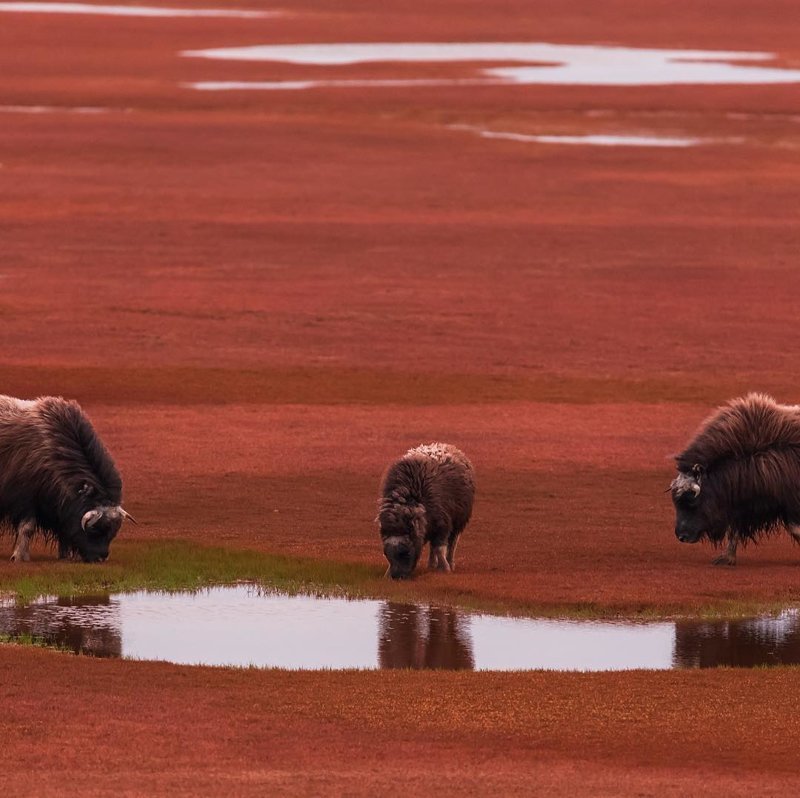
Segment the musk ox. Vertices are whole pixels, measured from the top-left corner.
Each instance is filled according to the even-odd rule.
[[[87,562],[103,561],[108,558],[110,542],[117,534],[125,518],[134,520],[121,506],[122,482],[114,463],[88,419],[77,403],[57,397],[44,397],[30,401],[0,395],[0,525],[16,532],[16,542],[11,561],[28,561],[31,536],[37,533],[57,542],[60,560],[75,554]]]
[[[796,542],[800,542],[800,407],[777,404],[770,396],[751,393],[720,408],[705,421],[685,451],[675,457],[678,473],[670,488],[676,512],[675,535],[681,542],[694,543],[706,537],[717,546],[727,538],[727,552],[713,560],[715,564],[735,565],[737,546],[776,533],[785,528]]]
[[[379,525],[384,554],[389,563],[386,575],[394,579],[409,577],[415,569],[425,543],[430,543],[428,568],[449,572],[453,570],[455,550],[460,535],[470,519],[475,489],[473,468],[466,456],[451,444],[432,443],[415,447],[390,466],[384,477],[377,521]]]

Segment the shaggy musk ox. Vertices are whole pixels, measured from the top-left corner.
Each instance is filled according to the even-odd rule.
[[[401,458],[390,466],[384,478],[377,520],[379,524],[384,553],[389,563],[387,575],[394,579],[407,578],[413,573],[425,543],[430,543],[428,568],[451,572],[454,567],[454,555],[459,536],[470,519],[475,489],[473,468],[464,454],[452,445],[441,443],[431,443],[410,450]]]
[[[0,523],[16,532],[16,544],[11,561],[28,561],[30,538],[37,532],[58,543],[59,559],[76,554],[86,562],[104,561],[108,557],[110,544],[125,518],[133,519],[121,506],[122,481],[112,459],[78,404],[58,397],[44,397],[30,401],[0,395]]]
[[[786,528],[794,540],[800,542],[800,406],[780,405],[764,394],[749,394],[722,407],[706,420],[686,450],[675,458],[679,474],[671,484],[672,499],[676,510],[675,534],[681,542],[694,543],[705,537],[720,545],[727,535],[727,552],[714,560],[715,564],[735,565],[737,544],[756,540]]]

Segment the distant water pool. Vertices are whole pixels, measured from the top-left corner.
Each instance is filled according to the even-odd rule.
[[[104,16],[158,18],[174,18],[191,17],[257,19],[276,15],[279,12],[249,10],[200,8],[174,8],[155,6],[127,5],[117,5],[71,2],[0,2],[0,12],[19,13],[89,15]]]
[[[201,90],[242,90],[247,88],[265,90],[347,87],[426,86],[499,84],[518,85],[628,86],[773,84],[800,83],[800,70],[769,65],[776,57],[774,53],[746,51],[673,50],[585,44],[556,44],[537,42],[374,42],[370,43],[308,43],[230,47],[182,51],[182,56],[215,60],[286,63],[305,66],[330,67],[374,63],[494,63],[472,68],[477,78],[378,80],[349,80],[338,77],[277,81],[205,81],[186,85]]]

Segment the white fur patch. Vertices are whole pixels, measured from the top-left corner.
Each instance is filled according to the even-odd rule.
[[[674,495],[678,497],[688,492],[692,492],[696,495],[699,495],[701,488],[699,482],[693,477],[681,472],[672,482],[670,487]]]
[[[424,444],[408,450],[405,456],[423,456],[428,457],[441,463],[455,462],[454,453],[456,450],[451,445],[439,442],[433,442],[428,444]]]
[[[400,536],[391,536],[384,539],[383,542],[384,546],[387,546],[391,548],[395,548],[401,545],[408,543],[408,538]]]

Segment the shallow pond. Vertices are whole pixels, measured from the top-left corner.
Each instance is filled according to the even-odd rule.
[[[420,76],[416,79],[343,79],[337,76],[285,81],[207,81],[188,85],[199,90],[287,89],[384,87],[388,85],[420,86],[441,85],[540,85],[621,86],[779,84],[800,82],[800,70],[773,66],[777,56],[770,52],[654,49],[601,45],[501,41],[497,42],[385,42],[272,44],[183,51],[183,56],[216,60],[287,63],[304,66],[335,67],[377,63],[484,63],[473,78],[432,79]]]
[[[94,656],[168,661],[181,664],[229,665],[307,669],[443,668],[448,669],[507,670],[545,669],[594,671],[800,664],[800,615],[789,610],[774,618],[729,621],[625,622],[504,618],[442,607],[373,600],[352,600],[267,593],[251,586],[239,585],[185,593],[142,592],[72,599],[44,599],[24,607],[0,606],[0,634],[33,638]]]
[[[234,18],[255,19],[271,16],[275,16],[277,12],[203,8],[169,8],[157,6],[117,5],[103,5],[92,3],[66,2],[0,2],[0,12],[47,14],[91,15],[110,16],[163,18],[186,17]]]

